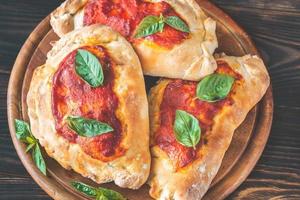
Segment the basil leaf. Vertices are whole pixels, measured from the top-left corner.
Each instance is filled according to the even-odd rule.
[[[159,17],[155,16],[146,16],[140,23],[136,31],[135,38],[139,38],[147,36],[154,34],[158,32],[162,32],[164,27],[165,23],[177,30],[188,33],[190,32],[189,28],[185,22],[178,17],[176,16],[170,16],[166,18],[165,19],[161,13]]]
[[[105,198],[102,197],[102,199],[100,198],[102,200],[107,200],[105,199],[112,200],[126,200],[126,198],[125,198],[119,193],[113,190],[108,189],[100,187],[96,189],[99,191],[97,192],[101,195],[99,196],[104,196]]]
[[[68,124],[70,129],[74,130],[78,135],[85,137],[92,137],[106,133],[113,131],[113,128],[107,124],[93,119],[89,119],[78,116],[68,116],[67,119]]]
[[[26,153],[32,149],[32,157],[36,165],[41,172],[45,175],[46,175],[46,165],[41,153],[40,146],[39,148],[38,140],[32,135],[29,124],[24,121],[16,119],[15,120],[15,125],[16,133],[16,137],[23,142],[28,143],[28,145],[26,149]]]
[[[36,144],[37,143],[37,139],[36,139],[32,136],[28,136],[27,138],[26,136],[26,141],[23,141],[29,144]]]
[[[127,200],[121,194],[115,191],[109,189],[98,187],[100,188],[96,188],[80,182],[73,181],[71,184],[76,190],[89,196],[89,197],[93,197],[97,200]]]
[[[37,144],[34,143],[32,143],[28,145],[25,152],[27,153],[29,151]]]
[[[227,97],[233,85],[235,79],[232,77],[228,75],[222,74],[212,74],[207,76],[198,83],[197,90],[196,89],[197,96],[200,100],[204,101],[213,102],[221,100]]]
[[[166,23],[170,26],[177,30],[188,33],[190,33],[190,30],[186,23],[178,17],[176,16],[170,16],[165,19],[165,23]]]
[[[91,86],[93,87],[97,87],[102,85],[104,80],[104,74],[103,76],[102,66],[97,57],[88,51],[82,49],[78,49],[75,59],[75,65],[76,73]]]
[[[39,170],[45,175],[46,175],[46,165],[42,155],[41,152],[38,142],[37,144],[36,142],[35,147],[32,152],[32,156],[35,163]]]
[[[17,139],[18,139],[24,142],[28,142],[26,138],[29,137],[31,137],[32,134],[31,133],[29,125],[27,122],[21,120],[15,119],[15,127],[16,135]]]
[[[135,38],[139,38],[151,35],[158,32],[162,32],[162,31],[164,27],[164,23],[163,18],[162,16],[158,17],[157,16],[153,16],[149,15],[151,16],[146,16],[140,23],[137,28],[135,36]]]
[[[96,200],[111,200],[109,199],[102,194],[100,194],[96,196]]]
[[[176,115],[175,119],[174,126],[175,137],[177,141],[183,145],[188,147],[192,147],[195,149],[197,144],[199,143],[201,134],[201,131],[198,120],[192,115],[182,110],[176,110]]]
[[[81,182],[78,182],[74,181],[70,183],[72,184],[71,185],[78,191],[87,195],[91,197],[96,197],[97,193],[97,189],[91,186],[85,184]]]

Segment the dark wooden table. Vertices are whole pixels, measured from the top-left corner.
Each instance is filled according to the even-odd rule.
[[[273,125],[269,141],[261,158],[252,173],[247,179],[228,199],[300,199],[300,0],[226,0],[213,0],[216,4],[228,13],[251,35],[261,52],[268,67],[272,80],[275,104],[275,109]],[[13,199],[27,200],[42,199],[50,199],[31,178],[21,163],[16,153],[10,137],[7,123],[6,98],[7,88],[10,72],[17,54],[22,45],[35,26],[56,7],[60,4],[61,0],[0,0],[0,199],[8,200]]]

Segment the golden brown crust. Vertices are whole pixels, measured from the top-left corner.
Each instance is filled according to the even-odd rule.
[[[133,44],[142,64],[144,74],[154,76],[158,76],[172,78],[179,78],[189,80],[197,80],[213,72],[217,67],[212,55],[218,44],[215,33],[216,25],[215,21],[207,17],[194,0],[163,0],[170,4],[174,9],[187,23],[191,31],[191,36],[180,44],[176,45],[171,49],[162,48],[146,40],[138,44]]]
[[[197,80],[213,72],[216,68],[216,64],[212,54],[218,45],[215,30],[216,32],[216,22],[210,18],[206,16],[197,3],[193,0],[149,0],[155,2],[164,1],[171,5],[174,9],[187,23],[191,31],[190,37],[179,44],[170,49],[159,46],[149,41],[145,40],[143,42],[135,43],[133,45],[140,59],[143,69],[144,74],[148,75],[175,78],[180,78],[188,80]],[[60,36],[76,28],[81,28],[83,25],[83,13],[82,4],[88,1],[68,0],[51,15],[51,23],[55,32]],[[77,5],[77,9],[71,9],[72,5]],[[76,15],[68,10],[76,11]],[[79,1],[80,3],[74,4]],[[63,16],[62,13],[66,13]]]
[[[220,166],[224,155],[231,141],[234,131],[242,122],[245,118],[247,114],[251,109],[263,96],[269,85],[270,80],[267,72],[262,60],[255,56],[247,56],[238,58],[225,56],[218,59],[227,62],[232,69],[243,76],[244,82],[236,88],[236,93],[232,96],[234,104],[225,108],[215,116],[212,130],[207,135],[208,142],[200,149],[202,157],[196,160],[185,169],[177,172],[173,170],[172,164],[166,153],[157,146],[151,147],[152,157],[152,164],[149,182],[151,188],[150,195],[156,199],[165,200],[196,200],[201,199],[208,189],[211,182],[215,176]],[[150,134],[151,138],[159,125],[159,107],[161,103],[164,90],[169,81],[165,79],[152,89],[149,96],[150,112]]]
[[[56,34],[60,37],[61,37],[74,29],[74,17],[78,12],[88,1],[89,0],[67,0],[61,4],[56,10],[51,13],[50,23]]]
[[[139,61],[130,44],[121,36],[108,27],[99,25],[94,25],[68,34],[59,40],[48,54],[45,65],[37,68],[34,73],[27,98],[28,110],[32,131],[35,137],[38,138],[41,144],[49,155],[55,159],[66,169],[72,169],[86,177],[88,177],[99,183],[114,181],[119,186],[135,189],[139,188],[146,180],[148,177],[150,166],[149,137],[149,128],[148,107],[143,76]],[[119,100],[119,106],[116,111],[116,115],[122,124],[123,130],[123,138],[120,144],[127,149],[125,155],[108,162],[104,162],[92,158],[84,152],[78,144],[69,143],[68,140],[57,134],[55,127],[55,123],[51,108],[52,78],[62,60],[72,51],[84,45],[100,45],[104,46],[116,64],[115,71],[116,78],[113,89]]]

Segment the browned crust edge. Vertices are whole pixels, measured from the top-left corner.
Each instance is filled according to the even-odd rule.
[[[39,141],[49,155],[55,159],[66,169],[72,169],[84,176],[90,178],[98,183],[103,183],[113,181],[121,187],[125,187],[133,189],[137,189],[147,180],[150,168],[149,137],[149,130],[148,107],[143,76],[138,58],[129,43],[121,36],[108,27],[99,25],[94,25],[73,32],[66,35],[57,42],[49,53],[45,65],[39,67],[35,70],[27,97],[28,113],[33,134]],[[51,100],[52,78],[62,59],[73,50],[81,46],[88,45],[96,45],[98,44],[104,46],[108,51],[116,64],[117,74],[114,90],[119,99],[120,105],[116,111],[116,113],[122,124],[125,136],[122,141],[121,145],[128,149],[124,155],[110,162],[103,162],[92,158],[83,152],[78,144],[72,144],[62,137],[58,135],[55,129],[55,124],[51,109]]]
[[[191,30],[190,37],[180,44],[176,45],[170,49],[159,46],[148,40],[132,44],[141,61],[144,74],[154,76],[173,78],[179,78],[189,80],[197,80],[211,73],[216,69],[216,65],[213,54],[218,45],[216,34],[216,22],[210,18],[206,16],[197,3],[193,0],[160,0],[166,2],[172,6],[175,10],[188,24]],[[51,18],[50,22],[54,30],[60,37],[74,29],[83,28],[83,9],[82,9],[87,2],[87,0],[67,0],[51,14]]]
[[[215,176],[221,164],[224,155],[229,146],[235,129],[241,124],[252,107],[262,98],[270,83],[270,79],[262,60],[256,56],[247,56],[241,57],[233,57],[223,56],[217,59],[226,61],[231,67],[234,70],[243,76],[245,83],[237,87],[236,94],[232,97],[235,103],[231,106],[223,110],[214,118],[214,124],[210,133],[208,133],[208,144],[201,149],[203,157],[195,161],[186,170],[175,173],[172,168],[172,164],[166,153],[157,146],[151,147],[152,157],[152,166],[149,180],[150,190],[150,194],[153,198],[158,199],[192,200],[201,199],[208,189],[211,182]],[[168,80],[164,80],[152,89],[149,97],[150,111],[150,135],[152,136],[157,126],[159,126],[159,106],[162,100],[162,94],[167,84]]]

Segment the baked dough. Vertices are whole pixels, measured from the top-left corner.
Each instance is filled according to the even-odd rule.
[[[148,0],[148,2],[159,2],[163,1],[167,3],[179,14],[182,19],[186,21],[191,31],[189,38],[171,48],[165,48],[145,39],[141,42],[133,42],[132,44],[140,59],[143,69],[144,75],[158,76],[172,78],[179,78],[189,80],[197,80],[213,72],[216,68],[216,64],[212,54],[218,45],[215,30],[216,32],[216,22],[210,18],[206,16],[197,3],[193,0]],[[83,27],[84,8],[88,0],[67,0],[51,14],[51,24],[55,32],[60,36],[62,36],[70,31]]]
[[[269,85],[270,80],[264,64],[262,60],[256,56],[247,55],[243,57],[232,57],[224,56],[217,59],[217,62],[224,61],[236,72],[242,76],[243,80],[241,84],[237,84],[232,95],[233,104],[226,107],[218,112],[213,119],[213,124],[206,134],[207,138],[207,143],[199,147],[197,151],[201,156],[197,158],[184,168],[179,170],[174,170],[173,161],[169,157],[167,153],[154,143],[154,136],[160,125],[160,107],[163,97],[164,91],[169,82],[175,80],[165,79],[161,80],[151,91],[149,96],[150,122],[150,138],[152,157],[152,164],[149,181],[150,188],[150,194],[153,198],[163,200],[197,200],[201,199],[208,189],[220,166],[224,155],[231,141],[234,131],[243,121],[250,110],[264,95]]]
[[[38,67],[34,72],[27,98],[28,112],[33,135],[37,138],[48,154],[50,156],[56,160],[66,169],[71,169],[80,174],[93,180],[98,183],[102,183],[114,181],[119,186],[133,189],[137,189],[147,180],[150,169],[149,134],[149,128],[148,107],[144,81],[140,63],[137,56],[131,46],[124,38],[107,26],[97,25],[93,25],[73,32],[66,35],[53,45],[53,49],[48,53],[45,65]],[[71,52],[86,45],[101,45],[108,51],[111,58],[116,64],[114,68],[115,76],[113,91],[118,98],[118,107],[115,112],[123,128],[121,144],[126,150],[125,154],[109,162],[104,162],[98,159],[94,159],[83,151],[81,147],[76,143],[71,143],[56,132],[55,122],[51,106],[51,93],[53,85],[53,77],[63,59]]]

